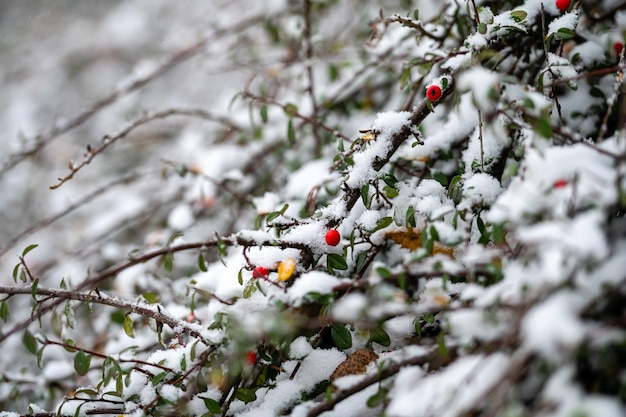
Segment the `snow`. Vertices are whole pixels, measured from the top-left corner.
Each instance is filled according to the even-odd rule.
[[[475,404],[481,404],[482,397],[488,394],[505,372],[510,360],[503,354],[498,353],[486,357],[479,355],[470,355],[458,359],[452,364],[437,373],[426,375],[421,368],[409,367],[401,370],[397,377],[392,390],[393,396],[388,408],[388,414],[394,417],[411,416],[415,417],[431,415],[435,413],[440,416],[449,417],[460,415],[463,411],[467,411]]]
[[[468,209],[472,207],[490,207],[496,200],[498,196],[502,193],[503,189],[500,185],[499,181],[489,174],[483,173],[475,173],[477,174],[464,175],[464,180],[462,188],[462,202],[457,206],[461,209]]]
[[[325,272],[319,271],[311,271],[301,275],[289,289],[288,292],[288,299],[296,305],[299,305],[300,303],[306,295],[313,292],[323,294],[332,294],[333,288],[348,280],[343,280],[336,277]]]
[[[378,114],[372,125],[372,130],[378,133],[376,139],[369,142],[367,147],[360,152],[354,155],[354,165],[351,170],[349,178],[345,182],[348,187],[355,189],[359,189],[371,179],[376,178],[377,174],[373,167],[376,158],[381,158],[385,156],[390,148],[392,136],[398,132],[405,126],[409,124],[409,120],[411,116],[411,112],[383,112]]]
[[[338,300],[333,306],[332,311],[332,315],[335,320],[342,322],[351,322],[355,321],[362,316],[364,309],[368,306],[369,302],[366,296],[360,293],[349,293]]]
[[[571,354],[585,336],[585,326],[578,317],[578,312],[582,307],[582,301],[577,294],[570,292],[561,292],[550,297],[532,308],[526,315],[522,323],[522,329],[525,347],[541,354],[551,361],[558,361]]]
[[[278,381],[273,389],[267,391],[263,394],[263,400],[261,404],[252,403],[251,407],[247,411],[237,414],[241,417],[273,417],[279,414],[281,410],[292,404],[300,397],[302,392],[307,392],[314,388],[317,383],[325,379],[328,379],[334,370],[345,358],[344,354],[335,349],[324,350],[322,349],[315,349],[304,358],[298,371],[293,379],[286,378],[294,371],[297,361],[286,361],[282,366],[285,372],[282,379]]]
[[[311,345],[304,336],[300,336],[294,340],[290,345],[289,350],[289,355],[290,359],[301,359],[310,354],[313,350]]]
[[[193,213],[191,209],[188,205],[184,204],[180,204],[173,209],[170,214],[167,221],[169,227],[175,230],[184,230],[188,228],[193,225],[194,221],[194,217]]]
[[[557,33],[559,29],[568,29],[574,31],[576,28],[578,21],[578,13],[576,10],[572,10],[553,20],[548,24],[547,36],[553,35]]]

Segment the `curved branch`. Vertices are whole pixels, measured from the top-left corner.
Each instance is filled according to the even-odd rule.
[[[152,318],[158,322],[166,324],[175,332],[179,332],[186,333],[201,340],[206,344],[209,344],[198,331],[197,327],[176,318],[165,312],[158,306],[137,302],[132,302],[118,298],[110,297],[98,290],[87,292],[78,292],[74,290],[64,290],[58,289],[37,287],[35,291],[35,295],[40,295],[64,301],[69,300],[74,300],[110,306],[123,310],[129,313],[133,313]],[[32,295],[32,288],[28,287],[16,287],[0,286],[0,293],[11,296],[21,294]]]

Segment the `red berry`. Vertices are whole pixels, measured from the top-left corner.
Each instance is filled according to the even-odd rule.
[[[570,5],[570,0],[556,0],[556,4],[557,8],[563,12],[567,11],[569,9]]]
[[[613,45],[615,51],[617,55],[620,55],[624,47],[624,45],[622,42],[616,41]]]
[[[553,187],[554,188],[556,189],[563,188],[568,185],[568,184],[567,180],[563,179],[559,179],[554,182]]]
[[[432,85],[427,88],[426,92],[426,96],[431,102],[435,102],[439,100],[442,96],[442,92],[441,88],[437,85]]]
[[[339,243],[341,239],[340,233],[335,229],[331,229],[326,233],[325,238],[327,244],[331,246],[337,246]]]
[[[252,351],[247,351],[245,355],[245,360],[246,364],[251,365],[252,365],[256,364],[257,358],[256,352]]]
[[[254,278],[267,278],[269,274],[269,270],[266,268],[261,266],[257,266],[253,271],[253,273],[252,274]]]

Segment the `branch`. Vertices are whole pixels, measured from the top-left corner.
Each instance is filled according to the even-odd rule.
[[[372,166],[375,171],[380,171],[386,165],[397,150],[412,134],[413,126],[418,126],[431,112],[428,101],[425,98],[419,105],[415,107],[408,123],[392,136],[390,140],[391,143],[385,156],[375,158]],[[360,197],[360,188],[351,188],[344,184],[345,190],[342,200],[346,206],[346,212],[349,212],[354,206]],[[448,77],[448,86],[442,91],[442,96],[437,103],[430,103],[433,108],[440,103],[454,91],[454,81],[452,77]],[[330,219],[327,226],[334,227],[339,224],[339,219]]]
[[[154,306],[149,304],[137,302],[132,302],[118,298],[113,298],[99,291],[79,292],[75,290],[65,290],[57,289],[36,287],[35,294],[53,298],[61,301],[74,300],[90,303],[112,306],[130,313],[134,313],[152,318],[158,322],[164,323],[176,332],[180,331],[188,334],[203,341],[206,345],[210,345],[197,330],[197,328],[182,320],[177,319],[169,314],[163,311],[159,305]],[[32,287],[16,287],[0,286],[0,293],[5,294],[10,296],[14,295],[25,294],[32,295]]]
[[[48,226],[67,215],[76,209],[81,207],[85,204],[96,198],[114,186],[127,184],[136,180],[144,174],[136,172],[130,174],[117,179],[97,189],[69,206],[63,210],[49,217],[42,219],[13,237],[8,239],[6,243],[0,247],[0,257],[1,257],[18,242],[43,228]]]
[[[227,126],[231,129],[240,131],[243,129],[226,118],[215,115],[205,110],[201,109],[172,108],[152,114],[148,113],[132,122],[126,127],[118,133],[111,137],[107,135],[103,137],[101,146],[97,148],[88,147],[87,151],[84,155],[84,160],[77,164],[70,162],[70,173],[63,177],[58,178],[58,183],[49,187],[52,189],[57,189],[65,183],[73,178],[75,174],[85,166],[91,163],[94,158],[115,142],[125,137],[134,130],[139,127],[152,121],[178,115],[179,116],[199,117],[205,119],[213,121],[217,121]]]
[[[196,242],[164,247],[144,254],[140,256],[134,256],[129,260],[107,268],[94,276],[86,279],[75,287],[72,291],[77,292],[93,289],[105,281],[114,277],[123,271],[137,265],[165,255],[196,249],[203,249],[220,245],[233,246],[237,245],[246,247],[261,246],[273,246],[281,248],[295,248],[304,251],[311,250],[308,246],[304,244],[269,240],[258,242],[253,240],[249,240],[238,236],[227,237],[200,242]],[[32,315],[0,335],[0,345],[13,334],[28,327],[34,321],[40,316],[53,309],[65,301],[59,298],[47,304],[39,307],[37,315]]]

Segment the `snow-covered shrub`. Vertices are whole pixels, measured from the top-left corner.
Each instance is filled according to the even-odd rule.
[[[623,81],[626,8],[618,1],[346,1],[267,2],[128,0],[84,10],[75,2],[61,3],[50,13],[36,13],[27,2],[9,7],[0,30],[8,46],[0,51],[7,82],[0,90],[4,102],[1,180],[3,186],[0,301],[0,415],[69,416],[98,415],[289,416],[626,416],[626,339],[624,309],[626,301],[626,112]]]

